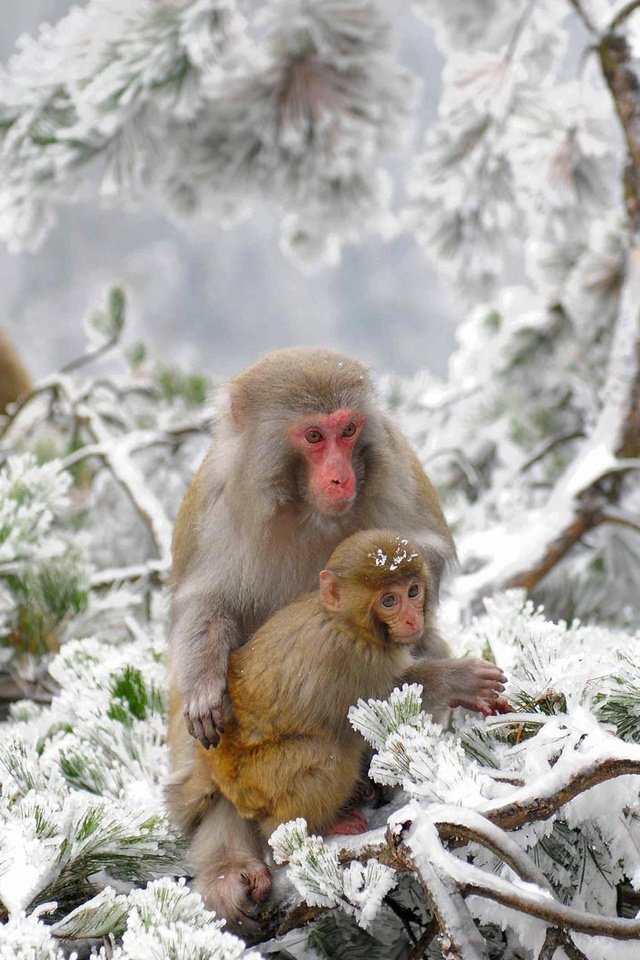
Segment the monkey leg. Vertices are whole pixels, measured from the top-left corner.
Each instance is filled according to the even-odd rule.
[[[303,738],[296,740],[284,741],[261,748],[253,768],[259,776],[262,796],[261,809],[247,810],[239,802],[238,809],[243,816],[251,816],[259,821],[264,835],[268,837],[279,824],[303,816],[311,831],[323,832],[336,819],[339,811],[345,807],[352,796],[359,776],[361,748],[359,743],[338,744],[315,738]]]
[[[166,803],[172,818],[184,833],[191,833],[203,819],[220,796],[220,792],[215,784],[207,774],[206,768],[193,762],[174,771],[164,788],[164,794]]]
[[[217,801],[208,810],[194,834],[189,852],[198,869],[193,886],[201,895],[206,907],[227,920],[227,928],[245,938],[256,934],[259,930],[256,912],[259,905],[268,898],[271,890],[271,872],[264,860],[264,843],[255,824],[241,818],[231,803],[224,796],[218,796]]]
[[[327,835],[356,835],[368,831],[368,823],[362,812],[356,809],[349,808],[338,815],[337,819],[323,831]]]

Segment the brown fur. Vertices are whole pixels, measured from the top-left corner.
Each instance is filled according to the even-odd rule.
[[[359,779],[364,742],[347,721],[348,708],[361,697],[385,697],[412,662],[409,652],[372,623],[369,609],[373,597],[392,574],[396,581],[414,574],[425,580],[427,572],[416,548],[409,548],[406,557],[392,568],[380,563],[376,551],[381,550],[391,559],[397,554],[399,539],[386,531],[371,531],[349,537],[331,556],[328,566],[338,583],[340,610],[326,610],[319,591],[303,596],[276,613],[243,647],[230,654],[228,684],[231,705],[219,747],[210,751],[197,744],[194,765],[181,784],[173,783],[168,799],[176,820],[184,827],[202,820],[203,813],[220,790],[242,817],[259,821],[267,837],[276,825],[294,817],[304,816],[311,830],[323,830],[332,823],[353,794]]]
[[[332,351],[299,348],[271,353],[232,380],[220,398],[220,411],[211,448],[187,492],[177,517],[174,533],[173,592],[170,669],[172,686],[180,691],[189,717],[211,729],[222,720],[221,706],[229,651],[241,645],[271,614],[299,594],[314,588],[318,573],[337,544],[356,531],[385,526],[415,539],[426,556],[436,590],[444,562],[454,556],[453,545],[436,494],[400,431],[377,408],[365,366]],[[304,470],[291,448],[286,427],[293,417],[320,411],[327,413],[346,407],[365,415],[365,423],[351,458],[357,481],[355,504],[342,515],[330,516],[312,510],[305,501],[306,481]]]
[[[169,734],[174,784],[184,783],[195,760],[196,744],[180,714],[183,709],[196,737],[206,744],[215,743],[224,719],[223,705],[229,652],[240,647],[275,611],[316,586],[318,574],[342,539],[360,530],[386,526],[414,539],[427,559],[435,591],[445,562],[454,556],[453,543],[436,494],[401,432],[378,408],[366,367],[346,356],[314,347],[274,351],[238,375],[221,391],[213,442],[180,507],[174,530],[172,582],[173,594],[169,665],[172,706]],[[306,468],[290,445],[287,429],[293,419],[316,413],[330,414],[342,408],[355,410],[366,419],[351,456],[357,489],[354,505],[342,514],[329,516],[308,505]],[[446,644],[429,628],[420,645],[425,655],[447,656]],[[250,912],[255,905],[249,895],[251,877],[243,891],[241,872],[234,875],[234,898]],[[225,829],[243,838],[243,822],[233,808],[225,810]],[[213,805],[204,815],[212,827],[202,826],[202,837],[211,838],[218,813]],[[207,899],[213,907],[229,897],[215,882]]]
[[[181,777],[175,776],[166,795],[174,817],[184,829],[195,829],[192,845],[193,857],[202,865],[195,883],[209,905],[226,916],[245,934],[251,929],[256,890],[266,897],[269,887],[256,838],[257,826],[266,838],[281,822],[304,816],[311,830],[323,832],[333,824],[358,790],[365,744],[347,722],[348,707],[360,698],[385,698],[397,682],[413,678],[427,684],[426,701],[446,706],[453,694],[492,698],[500,687],[501,671],[484,661],[412,659],[410,643],[400,640],[372,615],[373,600],[403,582],[426,584],[419,624],[433,628],[429,574],[416,545],[389,532],[373,530],[354,534],[335,550],[320,578],[331,579],[331,589],[304,595],[273,615],[243,647],[230,653],[228,687],[231,702],[219,747],[207,750],[197,742],[192,766]],[[245,834],[245,859],[238,855]],[[222,810],[225,821],[215,831]]]
[[[0,413],[4,413],[9,404],[28,394],[32,389],[32,380],[21,360],[6,331],[0,327]]]

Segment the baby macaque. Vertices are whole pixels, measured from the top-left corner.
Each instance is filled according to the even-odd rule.
[[[337,547],[319,576],[319,590],[300,597],[272,616],[243,646],[229,654],[228,689],[232,706],[227,710],[219,745],[213,750],[196,743],[194,765],[188,777],[169,786],[168,797],[175,816],[186,826],[201,817],[212,802],[230,803],[247,823],[244,878],[260,899],[268,893],[268,872],[260,854],[260,834],[265,839],[281,822],[304,816],[311,831],[323,833],[357,833],[367,828],[361,813],[348,808],[360,776],[365,743],[347,721],[348,708],[360,698],[386,698],[396,684],[408,679],[423,683],[425,703],[430,709],[461,703],[489,713],[497,703],[506,678],[494,664],[478,659],[413,657],[414,644],[433,630],[433,590],[428,569],[417,545],[386,530],[356,532]],[[195,881],[207,904],[238,922],[225,897],[226,867],[233,862],[239,869],[237,835],[230,853],[225,837],[199,827],[191,849],[204,868]]]

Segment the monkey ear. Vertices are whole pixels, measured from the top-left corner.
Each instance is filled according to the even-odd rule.
[[[325,608],[333,612],[338,612],[341,608],[341,602],[338,578],[332,571],[325,569],[319,573],[319,587],[321,600]]]

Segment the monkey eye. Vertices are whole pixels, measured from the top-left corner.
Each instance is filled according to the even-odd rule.
[[[344,429],[342,433],[342,437],[349,438],[354,436],[357,430],[357,426],[354,422],[350,422]]]
[[[323,438],[322,434],[317,428],[312,428],[307,430],[305,434],[305,439],[308,443],[312,444],[316,444],[320,442]]]
[[[390,593],[389,594],[383,595],[380,601],[381,605],[386,608],[392,608],[396,603],[396,598],[394,594]]]
[[[414,598],[420,595],[420,585],[416,583],[410,586],[408,590],[408,598]]]

